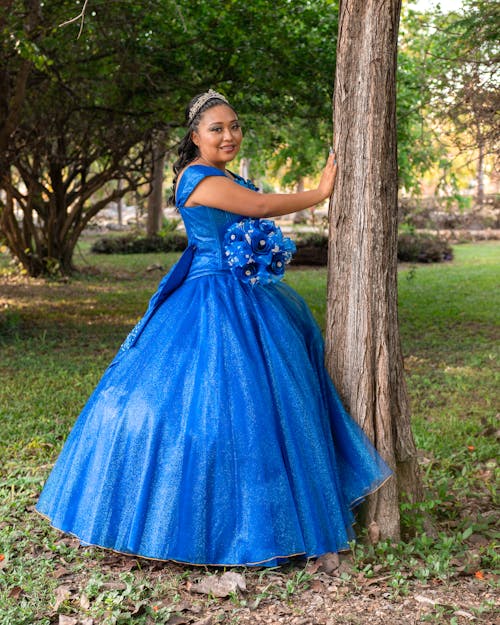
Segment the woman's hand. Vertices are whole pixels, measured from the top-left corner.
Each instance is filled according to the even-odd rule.
[[[337,166],[336,155],[333,150],[330,154],[325,167],[321,176],[320,182],[318,186],[318,189],[322,195],[323,199],[330,197],[333,192],[337,171]]]

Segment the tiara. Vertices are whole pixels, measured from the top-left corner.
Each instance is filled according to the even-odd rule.
[[[209,89],[206,93],[202,94],[196,101],[190,109],[188,115],[188,123],[190,124],[193,120],[199,111],[205,103],[212,99],[218,99],[224,102],[229,105],[228,100],[221,94],[211,89]]]

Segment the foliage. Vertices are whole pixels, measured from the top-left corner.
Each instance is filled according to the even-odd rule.
[[[403,229],[398,236],[398,260],[402,262],[439,262],[453,259],[453,252],[448,242],[437,234],[427,233],[419,233],[413,230]],[[315,233],[297,238],[297,252],[294,256],[294,264],[326,265],[328,253],[328,236]]]
[[[441,179],[437,189],[449,195],[458,192],[458,169],[453,160],[460,156],[462,167],[475,163],[477,172],[478,205],[483,203],[483,179],[489,155],[489,168],[494,167],[498,144],[499,77],[498,72],[499,47],[496,26],[500,16],[498,4],[482,0],[466,0],[461,11],[443,14],[438,8],[433,12],[419,13],[409,8],[403,15],[400,44],[398,84],[398,108],[401,182],[406,189],[417,189],[419,176],[436,166],[440,172]]]
[[[450,120],[454,127],[455,139],[463,149],[479,147],[479,143],[483,142],[487,151],[493,151],[498,148],[498,110],[500,104],[498,62],[500,58],[500,49],[496,26],[500,18],[500,7],[496,4],[481,0],[465,0],[463,13],[435,14],[432,24],[434,29],[432,57],[439,70],[435,73],[433,105],[440,118]]]
[[[157,129],[166,133],[169,154],[182,134],[183,107],[193,94],[212,86],[227,94],[243,118],[246,137],[242,156],[251,160],[251,175],[258,178],[266,170],[279,173],[285,186],[291,186],[321,168],[331,135],[331,87],[334,70],[338,4],[335,0],[257,2],[201,2],[140,0],[124,3],[89,0],[82,37],[77,40],[78,22],[61,28],[57,25],[75,15],[82,3],[66,0],[50,2],[9,0],[0,7],[0,97],[0,160],[1,178],[0,227],[11,250],[30,274],[71,272],[74,246],[86,224],[103,206],[149,180],[151,137]],[[480,142],[483,156],[495,148],[498,137],[494,118],[498,80],[494,74],[498,51],[495,29],[497,6],[484,0],[466,0],[464,14],[420,14],[410,10],[404,12],[401,30],[398,78],[399,183],[406,189],[416,189],[423,173],[437,163],[443,171],[443,184],[457,184],[447,153],[449,141],[438,135],[444,128],[462,150],[475,150]]]
[[[452,249],[447,241],[436,234],[411,232],[401,232],[398,236],[398,260],[404,262],[420,262],[424,263],[435,262],[439,262],[453,259],[453,254]]]
[[[397,80],[397,124],[399,185],[407,192],[412,192],[418,195],[422,176],[433,167],[436,162],[445,157],[445,149],[435,140],[435,131],[426,121],[432,96],[432,78],[434,67],[429,58],[429,50],[431,43],[427,16],[410,9],[403,9],[399,36]]]
[[[99,254],[129,254],[158,253],[162,252],[164,253],[182,251],[187,245],[187,238],[184,233],[166,232],[165,234],[151,237],[143,237],[132,234],[123,236],[105,237],[96,240],[92,246],[92,252]]]
[[[400,273],[399,298],[403,347],[414,416],[414,425],[428,494],[422,508],[430,513],[438,529],[435,537],[424,534],[417,518],[416,535],[405,543],[355,547],[352,565],[343,568],[340,577],[324,579],[324,574],[304,569],[304,563],[279,570],[246,571],[248,592],[222,600],[192,595],[187,588],[199,578],[215,574],[200,569],[127,558],[79,545],[78,541],[59,534],[33,512],[33,506],[45,478],[77,414],[127,332],[145,308],[159,278],[146,271],[152,256],[99,256],[99,268],[84,239],[79,260],[86,263],[77,278],[67,281],[2,279],[3,308],[0,318],[0,340],[4,370],[0,392],[0,420],[2,427],[0,478],[0,577],[1,625],[25,625],[35,622],[48,625],[60,616],[91,618],[97,623],[166,623],[173,617],[195,620],[213,612],[223,622],[249,624],[268,607],[297,612],[313,604],[311,597],[333,595],[335,614],[346,608],[351,616],[362,595],[372,603],[387,595],[395,620],[387,620],[388,625],[402,621],[403,600],[410,601],[414,593],[441,592],[449,581],[464,591],[471,587],[478,598],[477,607],[470,611],[480,623],[493,621],[492,589],[498,561],[494,539],[495,483],[498,479],[498,443],[494,400],[498,386],[495,364],[496,311],[499,307],[496,285],[499,244],[460,245],[453,263],[420,266],[412,275],[405,270]],[[305,297],[319,322],[324,326],[326,271],[319,269],[288,272],[286,280]],[[443,616],[434,622],[448,623],[453,615],[453,602],[445,602]],[[171,266],[176,254],[153,259]],[[267,622],[276,621],[276,613],[271,612]],[[336,622],[354,622],[349,615]]]
[[[249,125],[247,151],[256,154],[253,133],[274,150],[283,142],[277,129],[282,126],[290,146],[317,142],[319,120],[328,118],[330,80],[333,70],[334,46],[323,44],[335,38],[336,4],[328,0],[316,0],[305,5],[297,0],[273,2],[191,2],[141,0],[125,3],[110,3],[103,0],[90,0],[81,39],[75,37],[80,25],[56,26],[76,12],[76,4],[70,0],[50,2],[11,0],[0,8],[0,26],[5,34],[0,49],[0,109],[6,113],[0,122],[1,186],[5,191],[0,224],[10,248],[31,275],[55,272],[71,273],[74,246],[85,225],[107,202],[115,200],[149,179],[152,134],[159,129],[165,133],[168,151],[173,149],[182,131],[184,105],[198,92],[210,86],[227,93]],[[290,130],[295,124],[303,126],[295,141]],[[105,189],[107,193],[97,200],[95,192]]]

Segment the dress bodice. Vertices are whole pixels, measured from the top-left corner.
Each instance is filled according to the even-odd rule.
[[[203,274],[230,270],[224,259],[223,238],[228,227],[241,219],[241,215],[206,206],[185,207],[185,204],[197,185],[205,178],[209,176],[224,176],[224,173],[217,168],[203,165],[192,165],[186,169],[177,187],[176,194],[176,205],[179,210],[186,229],[189,244],[195,247],[194,256],[189,273],[189,278],[196,277]],[[256,189],[252,183],[236,175],[233,182],[251,189]]]

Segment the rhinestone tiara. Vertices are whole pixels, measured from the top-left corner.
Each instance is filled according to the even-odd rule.
[[[229,105],[228,100],[221,94],[214,90],[210,89],[208,91],[200,96],[189,110],[188,120],[189,125],[193,120],[199,111],[205,103],[212,99],[218,99],[224,102]]]

